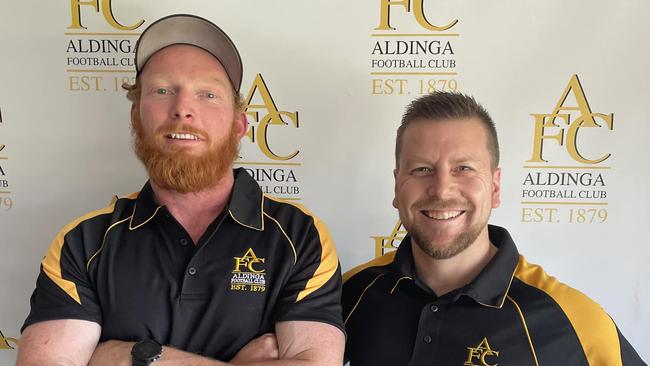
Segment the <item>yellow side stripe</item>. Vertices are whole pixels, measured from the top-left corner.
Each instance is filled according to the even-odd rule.
[[[521,319],[523,327],[525,331],[532,355],[534,359],[535,363],[536,366],[539,366],[539,363],[537,359],[536,352],[532,343],[532,342],[528,328],[523,313],[520,308],[518,304],[508,295],[507,294],[507,299],[511,301],[514,305]]]
[[[295,247],[293,243],[284,230],[281,225],[276,219],[265,213],[264,214],[264,215],[276,223],[276,224],[288,242],[292,250],[294,257],[294,262],[293,260],[294,266],[297,262],[297,253]]]
[[[131,220],[129,222],[129,230],[131,231],[135,230],[149,222],[150,220],[154,218],[157,213],[162,206],[157,206],[157,207],[153,213],[148,219],[141,223],[135,226],[133,226],[133,218],[135,217],[135,213],[137,205],[137,202],[134,206],[133,212],[131,216]]]
[[[558,304],[569,320],[575,331],[590,365],[600,365],[617,366],[622,365],[620,343],[615,324],[600,306],[582,293],[562,283],[545,273],[542,268],[536,265],[527,263],[523,256],[520,257],[515,276],[521,281],[546,293]]]
[[[87,271],[90,267],[90,264],[94,259],[101,251],[104,247],[105,241],[108,233],[111,229],[127,220],[131,220],[134,216],[135,212],[135,204],[134,209],[132,215],[124,219],[114,223],[110,225],[104,234],[101,246],[91,257],[86,263],[86,267]],[[131,199],[136,199],[140,192],[133,192],[124,198]],[[118,196],[114,196],[111,201],[110,205],[114,205],[119,198]]]
[[[331,235],[325,224],[316,217],[312,216],[321,242],[321,256],[320,263],[314,274],[307,283],[304,290],[299,293],[297,297],[296,302],[300,301],[304,298],[318,289],[330,280],[336,273],[338,266],[338,256],[337,256]]]
[[[392,295],[397,287],[401,281],[405,279],[412,280],[414,280],[411,277],[407,276],[403,276],[398,279],[393,287],[390,292],[391,296]]]
[[[113,228],[120,224],[125,222],[133,217],[133,215],[130,216],[122,220],[116,222],[109,226],[109,227],[105,232],[103,238],[102,243],[100,247],[91,257],[87,262],[86,266],[86,270],[90,269],[90,264],[94,259],[102,250],[104,246],[108,232]]]
[[[326,225],[318,218],[302,205],[292,202],[283,201],[272,197],[266,197],[273,200],[294,206],[313,219],[317,231],[320,238],[321,248],[321,256],[319,265],[311,278],[307,282],[304,289],[300,291],[297,297],[296,302],[300,301],[318,289],[330,280],[336,273],[338,266],[338,259],[331,235]]]
[[[351,316],[355,311],[362,299],[366,292],[378,279],[384,275],[385,274],[381,274],[377,276],[376,276],[373,280],[369,285],[365,287],[359,298],[344,321],[344,324],[347,324],[348,321]]]
[[[61,268],[61,254],[64,243],[64,239],[65,235],[78,226],[82,222],[97,216],[113,212],[115,204],[114,201],[110,206],[91,212],[76,219],[66,225],[56,236],[53,240],[42,262],[43,271],[48,277],[78,303],[81,304],[79,293],[78,295],[76,284],[69,280],[63,279]]]

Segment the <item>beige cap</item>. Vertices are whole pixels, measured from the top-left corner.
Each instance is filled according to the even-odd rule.
[[[238,93],[241,86],[243,67],[239,53],[233,42],[226,33],[213,23],[201,17],[185,14],[174,14],[160,19],[150,25],[141,35],[136,46],[136,69],[139,74],[150,57],[155,53],[165,47],[176,44],[187,44],[201,48],[210,53],[219,61],[224,68],[234,88]]]

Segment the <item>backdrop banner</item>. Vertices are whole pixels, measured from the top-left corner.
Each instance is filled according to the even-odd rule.
[[[266,194],[303,203],[327,223],[333,235],[344,271],[397,247],[405,233],[392,206],[395,132],[408,101],[436,90],[461,91],[475,96],[495,119],[501,145],[502,204],[492,212],[491,222],[509,229],[526,260],[543,265],[547,272],[592,297],[612,316],[623,333],[646,361],[650,358],[650,267],[643,265],[650,257],[646,226],[650,221],[650,164],[645,160],[650,142],[649,104],[650,30],[647,25],[650,1],[540,1],[374,0],[352,1],[295,0],[267,1],[205,0],[189,1],[100,0],[6,1],[0,6],[0,304],[0,365],[14,364],[16,348],[42,258],[56,233],[71,220],[141,188],[147,175],[133,153],[130,126],[130,103],[120,85],[134,81],[134,54],[137,37],[152,22],[173,12],[201,15],[222,27],[238,46],[244,63],[243,92],[249,124],[237,163],[258,181]]]

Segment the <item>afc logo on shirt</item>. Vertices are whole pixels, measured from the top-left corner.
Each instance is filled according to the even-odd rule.
[[[264,266],[266,262],[265,258],[258,257],[255,253],[252,248],[250,248],[240,257],[233,257],[234,261],[234,265],[232,273],[230,290],[237,291],[262,292],[266,291],[266,285],[265,270]]]
[[[482,341],[475,347],[467,347],[468,352],[468,356],[466,360],[463,364],[465,366],[499,366],[496,359],[499,355],[499,351],[493,350],[490,346],[488,342],[487,337],[484,337]]]

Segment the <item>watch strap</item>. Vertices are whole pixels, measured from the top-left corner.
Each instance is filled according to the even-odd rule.
[[[135,357],[132,357],[132,366],[149,366],[151,362],[149,361],[144,361],[135,359]]]

